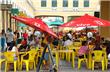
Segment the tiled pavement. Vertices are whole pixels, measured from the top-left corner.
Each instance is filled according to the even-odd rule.
[[[98,69],[93,70],[95,71],[89,70],[87,69],[84,62],[84,65],[83,63],[80,70],[77,69],[77,62],[75,62],[75,68],[72,68],[71,66],[71,62],[67,62],[63,60],[61,60],[59,66],[58,72],[102,72],[101,69],[102,68]],[[40,70],[40,72],[50,72],[47,70]],[[2,71],[0,71],[0,72],[4,72],[4,67],[2,65]],[[110,72],[110,69],[103,71],[104,72]],[[19,72],[27,72],[24,70],[22,71],[16,71]],[[32,70],[31,70],[28,72],[37,72]],[[14,71],[10,71],[8,72],[12,72]]]

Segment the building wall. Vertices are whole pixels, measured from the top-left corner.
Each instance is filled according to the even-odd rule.
[[[110,21],[110,1],[101,1],[101,18],[106,20]],[[101,36],[106,38],[110,39],[110,27],[100,27],[100,32]]]
[[[33,10],[27,2],[27,0],[14,0],[15,4],[19,7],[18,8],[24,12],[29,15],[34,15],[34,11]]]
[[[0,33],[2,29],[2,11],[0,9]]]
[[[51,16],[55,15],[53,16],[63,16],[64,18],[64,22],[67,22],[68,16],[81,16],[85,14],[86,13],[91,14],[89,15],[94,15],[94,11],[97,11],[98,10],[99,2],[101,0],[89,0],[90,2],[90,3],[89,7],[84,7],[84,0],[78,0],[79,2],[79,6],[78,7],[74,7],[73,9],[73,0],[68,0],[68,7],[62,7],[63,5],[63,0],[57,0],[57,7],[51,7],[51,0],[47,0],[47,7],[41,7],[41,0],[40,0],[33,2],[33,4],[36,8],[37,9],[35,13],[35,16],[45,15],[49,16],[47,15]]]

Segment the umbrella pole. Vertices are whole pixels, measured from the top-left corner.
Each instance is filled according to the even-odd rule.
[[[87,32],[87,26],[86,28],[86,37],[88,41]]]
[[[39,72],[40,70],[41,65],[43,61],[44,57],[47,47],[47,44],[44,48],[42,55],[39,62],[37,67],[37,71],[35,72]]]
[[[51,51],[50,44],[47,44],[44,48],[42,56],[40,59],[40,63],[39,61],[37,68],[37,72],[41,71],[40,70],[40,66],[41,66],[44,59],[44,56],[46,52],[47,47],[50,55],[50,58],[52,62],[53,68],[51,68],[49,72],[57,72],[56,66],[54,61],[53,56]]]
[[[54,61],[54,60],[51,50],[50,45],[49,43],[47,47],[50,55],[51,62],[52,60],[52,65],[50,71],[51,72],[57,72],[57,67]]]

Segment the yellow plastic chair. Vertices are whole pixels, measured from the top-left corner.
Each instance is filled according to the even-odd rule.
[[[104,54],[104,59],[105,69],[107,69],[108,65],[108,60],[106,50],[106,48],[102,48],[102,50]]]
[[[95,50],[94,52],[93,50],[94,57],[93,55],[92,64],[92,70],[94,70],[94,63],[97,62],[101,62],[102,64],[102,72],[104,69],[105,64],[104,66],[104,60],[103,53],[104,55],[103,51],[99,50]]]
[[[0,52],[0,68],[1,70],[2,63],[5,62],[5,59],[2,59],[1,56],[3,56],[3,53]]]
[[[64,52],[60,52],[61,59],[65,60],[64,59],[65,57],[65,53]],[[65,50],[67,48],[63,46],[62,46],[61,50]]]
[[[84,58],[79,58],[78,56],[78,69],[82,68],[81,67],[81,63],[83,62],[86,62],[86,66],[88,69],[88,61],[85,54],[84,53]]]
[[[73,46],[72,48],[75,50],[75,56],[74,54],[75,58],[78,54],[78,50],[79,52],[80,47]]]
[[[59,44],[59,50],[63,50],[63,46]],[[59,56],[62,57],[62,53],[59,53]]]
[[[69,63],[71,58],[72,53],[68,52],[66,54],[66,59]],[[67,45],[68,50],[73,50],[73,45],[69,45],[68,47]]]
[[[4,52],[5,60],[5,72],[7,72],[7,65],[11,63],[14,63],[14,72],[16,72],[17,60],[15,60],[15,54],[16,56],[15,52]]]
[[[75,52],[73,50],[72,55],[72,68],[76,67],[75,66],[75,60],[74,62],[75,56]]]
[[[36,67],[35,60],[36,53],[37,53],[35,49],[33,49],[31,50],[25,54],[21,56],[21,70],[22,68],[22,64],[25,63],[26,65],[26,71],[29,71],[29,66],[30,64],[28,63],[33,63],[34,67],[34,71]],[[28,55],[29,55],[28,59],[24,59],[24,56]]]

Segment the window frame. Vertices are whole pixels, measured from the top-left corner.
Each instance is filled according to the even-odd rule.
[[[79,1],[77,0],[73,0],[73,7],[78,7],[79,5]],[[76,4],[77,2],[77,6]]]
[[[41,7],[47,7],[47,0],[41,0]],[[43,6],[44,4],[42,2],[46,3],[45,4],[45,6]]]
[[[63,7],[68,7],[68,0],[63,0]],[[65,3],[65,4],[64,5],[64,3]]]
[[[51,7],[57,7],[57,0],[52,0],[52,4]],[[54,2],[55,2],[55,3],[54,4]]]
[[[90,1],[88,0],[84,0],[84,7],[89,7],[90,5]],[[89,4],[86,4],[87,3]]]

